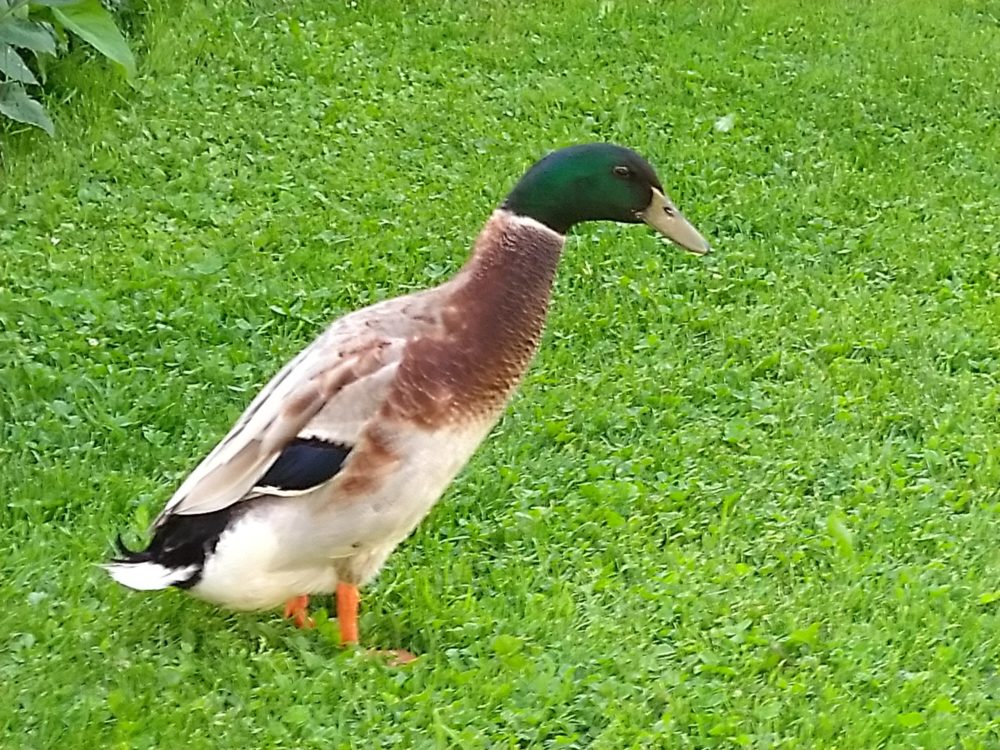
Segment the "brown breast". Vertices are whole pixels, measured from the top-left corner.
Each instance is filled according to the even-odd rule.
[[[444,301],[435,333],[417,338],[408,345],[386,405],[387,416],[409,419],[429,428],[468,421],[491,421],[496,418],[520,381],[538,347],[544,325],[552,284],[565,238],[539,225],[498,210],[489,220],[476,241],[471,258],[460,272],[442,288]]]

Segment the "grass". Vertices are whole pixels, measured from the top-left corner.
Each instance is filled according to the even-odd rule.
[[[0,210],[0,461],[0,602],[0,747],[347,747],[1000,748],[1000,436],[998,382],[1000,317],[998,19],[994,2],[684,4],[579,0],[474,3],[303,2],[228,4],[224,15],[197,3],[158,6],[145,23],[141,86],[133,92],[97,65],[64,81],[61,138],[9,137]],[[653,160],[677,202],[719,251],[699,260],[666,248],[641,227],[584,226],[567,248],[543,351],[503,421],[430,517],[398,551],[363,600],[362,633],[369,644],[424,653],[418,664],[397,671],[336,647],[333,624],[298,633],[274,613],[231,615],[172,591],[146,595],[118,588],[97,569],[117,531],[135,540],[192,464],[218,440],[258,387],[332,318],[362,304],[435,283],[459,266],[480,224],[530,162],[552,147],[599,138],[630,144]]]

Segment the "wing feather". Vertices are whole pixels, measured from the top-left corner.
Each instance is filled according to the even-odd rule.
[[[363,426],[381,407],[407,343],[407,339],[373,336],[360,345],[355,339],[346,353],[335,337],[323,336],[292,361],[269,383],[243,414],[230,432],[180,486],[156,521],[157,526],[169,515],[210,513],[229,506],[247,497],[257,482],[276,461],[284,448],[296,438],[316,437],[350,446],[356,442]]]

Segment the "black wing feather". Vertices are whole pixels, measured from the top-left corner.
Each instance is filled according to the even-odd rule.
[[[272,489],[286,491],[304,491],[322,484],[330,479],[339,472],[352,448],[317,438],[297,438],[287,445],[274,463],[255,485],[260,490]]]

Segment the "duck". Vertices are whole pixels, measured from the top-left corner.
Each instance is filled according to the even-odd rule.
[[[570,229],[584,222],[644,223],[689,253],[704,255],[712,248],[674,204],[648,161],[631,149],[610,143],[587,143],[555,150],[532,165],[488,218],[461,269],[439,286],[372,304],[337,319],[267,383],[217,445],[182,482],[153,522],[147,547],[132,551],[118,538],[118,553],[103,567],[120,585],[145,591],[175,587],[223,608],[260,611],[284,606],[283,615],[300,627],[310,627],[309,596],[333,594],[341,644],[358,645],[359,589],[372,581],[392,552],[426,516],[499,419],[539,348],[557,268]]]

